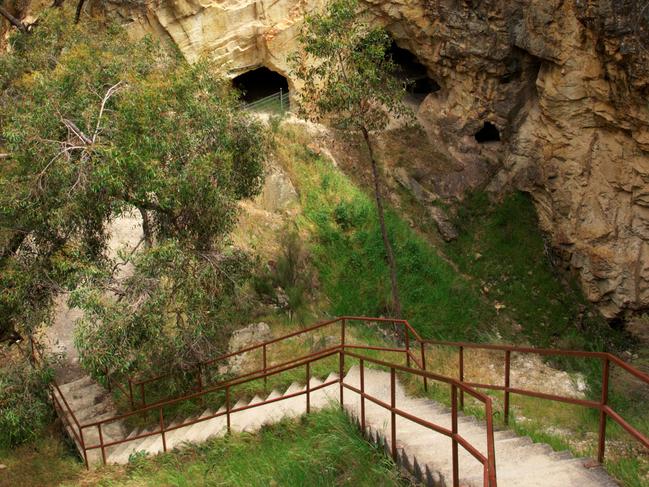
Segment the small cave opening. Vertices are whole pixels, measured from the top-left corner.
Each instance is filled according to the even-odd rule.
[[[485,121],[483,126],[475,135],[475,140],[480,144],[492,142],[497,142],[501,141],[501,137],[499,129],[492,123],[488,121]]]
[[[513,46],[510,53],[504,60],[504,72],[500,78],[501,83],[506,84],[513,82],[520,81],[530,82],[534,83],[538,75],[542,61],[541,59],[520,48]]]
[[[265,67],[261,67],[246,72],[236,77],[232,81],[233,87],[241,92],[240,99],[246,103],[251,103],[272,95],[278,94],[280,91],[285,94],[289,92],[288,81],[284,76]]]
[[[418,59],[415,54],[408,50],[398,46],[394,40],[387,52],[397,68],[396,76],[405,82],[406,90],[409,94],[420,100],[430,93],[434,93],[440,90],[441,86],[433,79],[429,77],[427,69]]]

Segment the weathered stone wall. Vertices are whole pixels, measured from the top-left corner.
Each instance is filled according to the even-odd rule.
[[[429,167],[439,166],[441,161],[453,161],[449,170],[426,178],[421,172],[416,177],[425,189],[445,199],[460,198],[466,190],[485,186],[496,195],[513,186],[533,195],[541,223],[563,263],[577,273],[589,299],[598,303],[604,315],[613,318],[628,310],[649,309],[649,8],[647,0],[366,0],[368,19],[387,28],[400,46],[414,52],[443,89],[424,100],[418,114],[434,149]],[[224,71],[234,75],[262,64],[290,78],[286,58],[296,47],[295,37],[304,14],[325,0],[158,0],[135,10],[121,3],[99,2],[131,22],[133,33],[151,31],[172,40],[191,62],[204,55],[221,61]],[[487,120],[499,127],[502,141],[479,145],[473,136]]]

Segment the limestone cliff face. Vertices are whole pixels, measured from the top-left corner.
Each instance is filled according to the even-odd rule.
[[[649,306],[649,7],[645,0],[366,0],[367,17],[387,28],[399,46],[413,52],[442,89],[423,101],[418,114],[435,149],[430,166],[439,166],[439,160],[452,161],[448,171],[416,177],[426,189],[446,199],[460,198],[465,191],[485,186],[495,194],[512,187],[527,191],[533,196],[543,229],[548,233],[553,249],[565,266],[577,272],[587,295],[610,318]],[[190,61],[205,55],[222,61],[225,71],[235,74],[262,65],[289,76],[285,57],[295,49],[295,37],[304,13],[318,6],[323,0],[159,0],[134,11],[113,3],[113,8],[132,21],[134,31],[151,31],[173,40]],[[487,120],[500,130],[500,141],[480,144],[473,137]]]

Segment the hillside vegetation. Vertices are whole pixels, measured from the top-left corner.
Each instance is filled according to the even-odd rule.
[[[205,61],[190,66],[175,52],[146,39],[130,43],[121,28],[92,21],[72,27],[68,10],[43,15],[32,34],[17,33],[11,53],[0,55],[0,148],[12,155],[0,161],[0,313],[0,338],[10,343],[0,365],[0,458],[0,485],[332,485],[409,485],[383,452],[364,441],[354,426],[337,410],[269,427],[254,435],[235,435],[149,459],[136,455],[128,466],[86,471],[63,438],[46,394],[55,361],[44,349],[45,365],[35,363],[41,334],[52,321],[54,297],[66,292],[85,313],[75,336],[83,368],[100,380],[107,368],[118,377],[181,370],[182,378],[157,392],[163,397],[186,390],[193,366],[227,349],[228,334],[237,326],[264,319],[278,336],[332,315],[388,316],[393,308],[386,249],[367,177],[342,170],[316,150],[307,123],[271,118],[268,124],[240,110],[237,95],[220,76],[217,66]],[[457,205],[458,240],[442,244],[430,219],[405,193],[399,195],[401,205],[386,205],[385,222],[395,257],[402,313],[424,338],[624,352],[636,346],[628,335],[610,326],[585,299],[573,279],[554,266],[528,196],[514,192],[495,202],[479,191]],[[578,454],[593,455],[597,413],[536,400],[514,399],[514,429]],[[243,250],[246,234],[232,237],[238,220],[263,188],[263,167],[274,163],[288,176],[298,196],[293,210],[275,218],[284,220],[282,226],[270,226],[263,211],[245,223],[261,228],[257,243],[274,251]],[[613,444],[607,467],[630,487],[647,484],[649,460],[618,428],[609,428]],[[109,222],[130,211],[140,214],[144,234],[136,252],[108,256]],[[612,404],[649,433],[649,418],[641,396],[627,384],[612,386]],[[586,396],[598,398],[601,364],[577,360],[552,360],[549,364],[584,380]],[[454,375],[455,352],[440,350],[429,359],[431,369]],[[479,372],[502,367],[501,357],[479,355],[466,363]],[[376,345],[394,338],[352,327],[350,336]],[[299,342],[278,351],[288,359],[313,343]],[[431,387],[429,397],[448,403],[448,396]],[[240,394],[255,394],[258,384],[246,384]],[[418,383],[405,383],[412,392],[424,394]],[[501,394],[493,393],[500,420]],[[303,379],[299,374],[282,378],[283,382]],[[117,274],[118,267],[129,267],[127,277]],[[313,372],[326,375],[329,363]],[[173,412],[188,415],[197,411],[189,409]]]
[[[9,460],[7,470],[0,472],[0,485],[8,487],[55,486],[161,486],[222,486],[226,487],[270,486],[340,486],[344,485],[402,487],[412,484],[401,476],[393,463],[381,450],[365,441],[340,410],[328,410],[313,414],[301,420],[289,420],[263,429],[257,434],[235,434],[229,437],[215,439],[201,445],[195,445],[150,459],[136,455],[127,467],[106,467],[88,473],[55,439],[50,439],[33,453],[25,449],[20,456]],[[17,463],[21,458],[28,460],[24,468]]]

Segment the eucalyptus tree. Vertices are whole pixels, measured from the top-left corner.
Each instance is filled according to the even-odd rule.
[[[401,304],[399,295],[396,263],[385,220],[385,212],[382,193],[382,183],[371,135],[386,128],[393,118],[412,121],[413,113],[404,106],[405,84],[395,75],[397,69],[389,54],[391,39],[384,29],[372,26],[366,21],[358,2],[354,0],[332,0],[324,10],[307,16],[299,37],[300,48],[291,58],[294,74],[302,83],[297,98],[300,113],[311,120],[329,122],[352,138],[361,133],[369,158],[378,217],[390,276],[393,312],[397,317],[401,317]]]
[[[198,318],[218,328],[218,312],[233,295],[229,291],[239,275],[231,262],[240,256],[226,249],[224,243],[237,218],[238,200],[257,194],[261,185],[266,146],[265,132],[261,124],[240,111],[228,83],[220,78],[217,67],[205,60],[190,66],[174,49],[165,49],[150,39],[132,42],[120,27],[95,21],[73,24],[66,9],[50,9],[42,14],[38,27],[28,34],[15,30],[11,40],[12,50],[0,56],[0,152],[6,155],[0,159],[0,340],[32,339],[50,321],[54,296],[71,291],[76,303],[95,319],[95,327],[86,326],[79,342],[92,369],[107,361],[113,345],[95,338],[112,334],[123,341],[116,329],[132,333],[125,342],[131,357],[146,351],[154,366],[165,359],[162,350],[147,346],[149,338],[165,335],[181,340],[189,326],[179,326]],[[115,282],[116,261],[107,257],[108,223],[120,215],[135,210],[143,216],[146,237],[140,248],[131,282]],[[134,315],[142,319],[130,329]],[[151,319],[156,310],[162,319]]]

